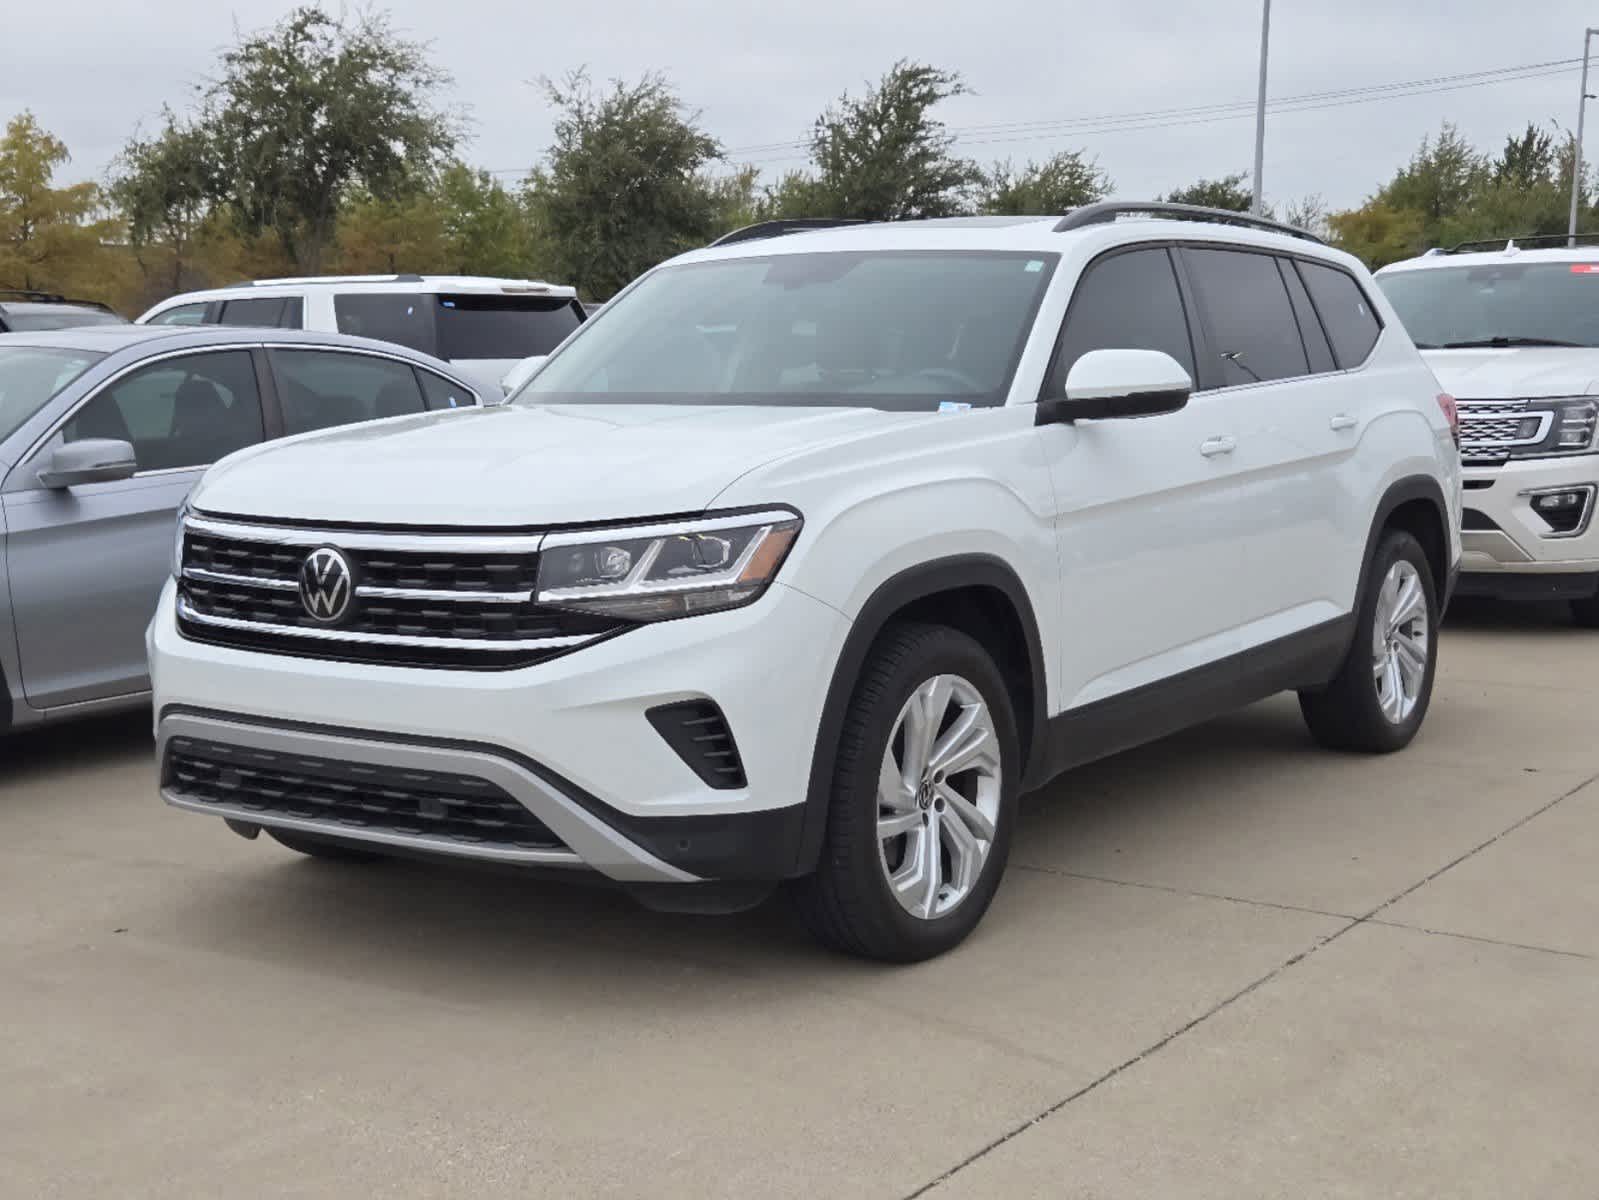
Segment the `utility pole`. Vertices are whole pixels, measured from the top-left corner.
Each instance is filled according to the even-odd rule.
[[[1587,91],[1589,72],[1589,57],[1592,38],[1599,29],[1587,28],[1585,32],[1582,76],[1579,103],[1579,113],[1574,145],[1572,191],[1568,227],[1568,245],[1574,246],[1576,242],[1583,159],[1583,140],[1586,100],[1592,98]]]
[[[1251,211],[1256,216],[1262,215],[1263,193],[1262,181],[1267,90],[1269,34],[1271,0],[1263,0],[1263,10],[1259,66],[1259,82],[1257,104],[1252,204]]]

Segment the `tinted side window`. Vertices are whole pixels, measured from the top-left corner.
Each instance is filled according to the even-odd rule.
[[[204,302],[177,306],[150,319],[146,324],[157,325],[198,325],[203,323],[207,306]]]
[[[1358,366],[1368,357],[1380,333],[1381,326],[1364,293],[1354,279],[1343,270],[1319,264],[1300,262],[1299,269],[1330,338],[1339,366],[1346,369]]]
[[[229,300],[224,302],[218,323],[225,326],[269,328],[279,326],[287,301],[284,297],[258,298]]]
[[[575,302],[562,298],[460,294],[439,296],[437,316],[439,356],[448,361],[479,359],[517,359],[549,353],[582,322]]]
[[[431,410],[442,410],[475,406],[476,401],[472,394],[464,387],[426,370],[418,369],[417,375],[421,382],[427,408]]]
[[[1195,371],[1193,349],[1184,308],[1169,252],[1162,247],[1113,254],[1092,264],[1079,281],[1070,305],[1060,347],[1051,375],[1050,391],[1060,392],[1072,365],[1085,353],[1099,349],[1144,349],[1162,351],[1178,361],[1193,379]]]
[[[387,417],[419,413],[424,410],[423,397],[410,365],[390,359],[329,351],[272,350],[271,355],[287,435]]]
[[[207,465],[263,438],[261,406],[251,355],[245,351],[223,351],[169,359],[132,372],[99,392],[62,428],[65,441],[107,437],[132,443],[140,471]]]
[[[1279,259],[1278,265],[1288,290],[1308,355],[1310,370],[1314,373],[1330,372],[1336,369],[1333,355],[1326,334],[1292,261]]]
[[[1189,249],[1184,251],[1191,279],[1205,313],[1224,387],[1305,375],[1309,370],[1308,361],[1292,311],[1289,296],[1272,255],[1229,250]]]
[[[436,354],[437,344],[433,315],[434,297],[412,293],[355,293],[336,295],[334,299],[336,321],[339,332],[395,343],[430,354]]]

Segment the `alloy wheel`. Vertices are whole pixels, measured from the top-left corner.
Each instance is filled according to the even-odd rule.
[[[1390,724],[1400,724],[1410,717],[1419,702],[1426,679],[1430,651],[1429,618],[1425,588],[1416,566],[1402,558],[1391,565],[1379,588],[1373,623],[1373,678],[1381,711]]]
[[[990,711],[976,687],[961,676],[942,673],[918,686],[900,710],[883,755],[877,791],[879,860],[894,898],[910,915],[928,920],[943,916],[958,906],[976,886],[995,839],[1002,784],[1001,750]]]

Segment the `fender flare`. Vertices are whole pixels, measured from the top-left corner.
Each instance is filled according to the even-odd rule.
[[[1362,560],[1359,582],[1355,596],[1354,611],[1358,613],[1360,604],[1366,595],[1373,564],[1382,533],[1394,511],[1402,505],[1417,500],[1428,501],[1436,511],[1443,536],[1444,551],[1447,555],[1449,543],[1449,510],[1441,487],[1435,477],[1415,475],[1402,478],[1391,484],[1383,494],[1372,520]],[[1439,573],[1437,579],[1440,613],[1447,605],[1457,564],[1446,561],[1435,565]]]
[[[818,724],[797,849],[796,874],[810,873],[818,862],[826,826],[836,751],[847,709],[871,647],[889,622],[909,605],[940,593],[982,586],[1000,592],[1012,606],[1021,626],[1032,679],[1032,709],[1029,768],[1039,761],[1047,729],[1047,679],[1039,629],[1030,596],[1017,573],[1002,558],[985,554],[962,554],[925,562],[892,575],[873,591],[854,620],[837,659]],[[1024,771],[1022,789],[1029,787],[1033,770]]]

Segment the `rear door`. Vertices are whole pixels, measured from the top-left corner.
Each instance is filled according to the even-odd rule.
[[[1230,669],[1239,618],[1236,577],[1242,560],[1234,490],[1236,424],[1226,406],[1200,392],[1183,411],[1145,419],[1089,421],[1040,428],[1055,485],[1062,586],[1060,671],[1068,708],[1108,701],[1134,706],[1121,715],[1136,725],[1139,690],[1201,668]],[[1046,388],[1047,395],[1063,394],[1066,376],[1075,360],[1094,349],[1154,349],[1170,354],[1194,377],[1198,366],[1188,304],[1169,247],[1141,245],[1105,255],[1091,263],[1075,288]]]
[[[175,513],[206,465],[263,437],[262,407],[254,359],[249,349],[222,349],[169,356],[132,369],[89,396],[14,474],[5,496],[7,562],[24,691],[31,706],[45,708],[139,692],[148,688],[143,635],[170,567]],[[131,479],[50,490],[37,483],[37,470],[57,445],[82,438],[114,438],[132,443],[140,469]]]
[[[1339,495],[1338,468],[1356,443],[1344,423],[1349,381],[1337,371],[1332,349],[1291,257],[1243,246],[1186,246],[1182,257],[1196,295],[1208,368],[1219,373],[1212,395],[1233,413],[1238,426],[1235,526],[1239,534],[1242,559],[1237,591],[1242,609],[1241,648],[1247,650],[1310,633],[1343,615],[1349,570],[1337,550],[1342,513],[1353,498]],[[1296,652],[1293,644],[1281,648],[1287,655]]]
[[[322,348],[273,347],[268,352],[284,436],[389,417],[418,414],[430,408],[417,374],[409,362],[377,355]]]

